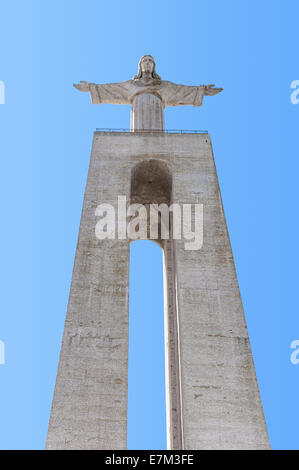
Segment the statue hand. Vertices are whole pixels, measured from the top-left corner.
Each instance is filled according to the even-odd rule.
[[[84,81],[80,81],[80,84],[73,84],[74,87],[80,91],[84,92],[88,92],[90,91],[89,82]]]
[[[214,95],[222,91],[224,89],[220,88],[212,88],[216,85],[213,84],[209,84],[211,85],[203,85],[204,89],[204,94],[207,95]]]

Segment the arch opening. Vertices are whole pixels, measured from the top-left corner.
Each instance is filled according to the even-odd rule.
[[[129,322],[129,359],[128,382],[128,408],[127,449],[158,449],[162,450],[167,448],[166,416],[165,354],[164,320],[163,309],[163,254],[161,248],[156,244],[146,240],[141,240],[130,244],[130,288],[129,309],[130,313]]]

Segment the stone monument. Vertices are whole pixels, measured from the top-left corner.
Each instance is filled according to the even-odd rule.
[[[131,105],[131,132],[95,132],[87,181],[65,326],[47,440],[47,449],[126,449],[129,297],[129,239],[98,239],[95,235],[96,207],[103,202],[116,206],[119,195],[126,196],[128,202],[142,204],[204,204],[203,243],[201,250],[189,251],[184,248],[184,242],[171,236],[168,240],[162,238],[160,232],[155,241],[161,246],[164,256],[165,330],[168,449],[269,449],[269,444],[233,259],[220,193],[210,137],[208,133],[165,133],[163,111],[166,106],[190,105],[202,106],[204,96],[218,94],[222,89],[213,85],[185,86],[162,80],[156,72],[153,56],[147,55],[140,59],[137,76],[121,83],[99,84],[84,82],[74,86],[81,91],[90,93],[93,104],[110,103]]]

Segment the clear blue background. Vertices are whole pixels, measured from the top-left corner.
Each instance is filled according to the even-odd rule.
[[[203,108],[183,107],[166,110],[166,127],[172,129],[208,129],[211,134],[220,184],[271,445],[275,449],[299,449],[298,423],[299,419],[298,388],[299,367],[290,363],[290,341],[299,338],[298,305],[298,129],[299,107],[290,103],[290,82],[299,78],[298,61],[298,21],[299,5],[297,0],[279,0],[143,1],[55,0],[0,1],[0,79],[6,84],[6,105],[0,105],[1,199],[1,301],[0,338],[6,345],[6,365],[0,365],[0,447],[4,449],[35,449],[44,447],[59,355],[93,132],[96,127],[129,127],[129,107],[111,105],[91,106],[88,96],[77,92],[71,83],[84,80],[102,83],[126,80],[136,73],[138,60],[145,53],[151,53],[156,59],[158,73],[165,79],[190,85],[214,83],[225,91],[216,97],[206,99]],[[142,252],[148,271],[146,276],[156,282],[154,269],[160,258],[144,248]],[[165,446],[163,435],[163,397],[160,392],[161,447]],[[160,287],[153,283],[152,300],[155,292],[160,292],[151,308],[162,304]],[[138,446],[138,429],[131,433],[130,447]],[[130,279],[137,279],[142,270],[136,262]],[[141,253],[137,243],[132,249],[137,258]],[[158,350],[162,343],[162,332],[156,339]],[[138,294],[132,313],[138,311]],[[160,378],[164,363],[159,363]]]

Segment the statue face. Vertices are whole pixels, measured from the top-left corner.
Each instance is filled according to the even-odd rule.
[[[141,64],[141,69],[142,73],[144,73],[148,74],[148,73],[152,74],[154,69],[154,63],[151,57],[147,56],[146,56],[142,59]]]

